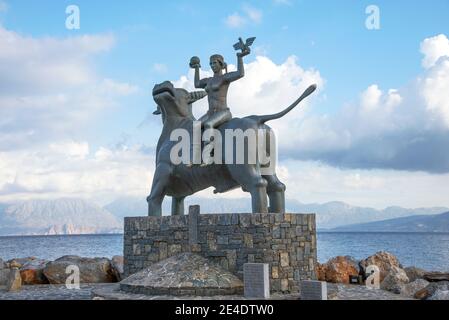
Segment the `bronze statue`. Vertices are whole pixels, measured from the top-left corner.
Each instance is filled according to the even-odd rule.
[[[208,93],[209,111],[202,117],[199,120],[205,130],[217,128],[219,126],[232,119],[232,114],[227,105],[227,96],[229,85],[233,82],[243,78],[245,74],[244,67],[243,58],[251,53],[250,47],[256,38],[250,38],[245,45],[242,40],[233,47],[237,50],[241,50],[242,51],[237,53],[237,71],[228,73],[227,70],[227,64],[222,55],[217,54],[210,56],[210,66],[214,74],[213,77],[209,78],[200,79],[200,59],[197,57],[193,57],[190,62],[190,67],[195,69],[195,88],[204,89]],[[223,70],[227,71],[223,74]]]
[[[224,156],[226,152],[224,143],[216,153],[216,158],[220,157],[217,161],[207,166],[189,166],[189,163],[174,163],[172,156],[179,142],[172,140],[172,133],[176,130],[184,130],[189,138],[188,145],[195,149],[194,133],[196,120],[192,113],[192,104],[207,95],[209,99],[209,110],[208,115],[199,119],[203,121],[203,128],[215,128],[218,134],[225,136],[225,132],[233,130],[262,132],[263,136],[257,138],[266,142],[262,150],[270,156],[272,130],[266,123],[273,120],[279,119],[285,116],[316,90],[316,85],[312,85],[290,107],[279,113],[272,115],[246,117],[241,119],[233,118],[226,104],[226,94],[230,83],[244,76],[244,71],[242,58],[251,52],[249,48],[255,38],[247,39],[246,45],[242,40],[233,47],[243,51],[238,54],[239,64],[237,72],[223,74],[222,70],[227,66],[221,56],[215,55],[211,57],[211,66],[214,71],[214,78],[199,80],[199,73],[200,63],[198,58],[192,58],[191,65],[195,70],[195,86],[205,88],[209,93],[200,91],[189,93],[186,89],[175,88],[169,81],[156,85],[153,90],[153,97],[163,118],[163,130],[157,146],[156,166],[151,193],[147,198],[150,216],[162,216],[162,201],[167,196],[172,196],[172,215],[184,215],[184,198],[207,188],[214,187],[216,193],[223,193],[239,187],[244,191],[251,193],[253,213],[285,213],[285,186],[277,177],[275,171],[269,174],[265,173],[264,168],[269,167],[271,163],[262,163],[258,160],[253,163],[246,158],[243,163],[234,162],[228,163]],[[243,145],[244,152],[253,148],[249,139],[243,139]],[[235,155],[238,151],[236,146],[231,154]]]

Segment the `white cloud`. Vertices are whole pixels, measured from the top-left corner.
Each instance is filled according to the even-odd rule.
[[[331,201],[342,201],[353,205],[383,209],[389,206],[399,206],[410,208],[444,206],[449,207],[449,200],[446,196],[449,192],[449,174],[436,175],[423,172],[412,172],[388,170],[379,170],[343,169],[312,161],[288,160],[281,162],[280,178],[287,186],[286,198],[295,199],[304,203],[323,203]]]
[[[225,20],[226,25],[231,28],[239,28],[245,25],[246,23],[246,19],[236,12],[228,16]]]
[[[111,34],[99,35],[86,35],[59,39],[50,37],[38,38],[23,35],[6,29],[0,26],[0,94],[0,150],[23,148],[37,144],[60,139],[64,139],[68,132],[82,131],[83,126],[93,122],[97,113],[104,109],[117,106],[116,98],[132,94],[138,90],[135,86],[125,83],[119,83],[111,79],[105,78],[97,74],[91,64],[92,58],[101,53],[109,51],[114,46],[115,40]]]
[[[322,161],[338,167],[349,168],[374,168],[434,172],[449,172],[449,118],[449,57],[445,57],[445,51],[431,43],[445,41],[445,35],[423,40],[423,47],[434,64],[410,83],[399,88],[386,90],[375,84],[371,85],[355,100],[343,106],[334,114],[318,114],[309,107],[311,102],[316,101],[313,106],[319,106],[321,96],[317,93],[283,119],[269,123],[277,132],[281,156],[304,160]],[[257,56],[256,60],[245,65],[246,76],[230,86],[228,104],[235,117],[240,117],[255,114],[268,114],[278,112],[289,105],[310,85],[316,83],[321,91],[325,82],[318,71],[301,67],[294,55],[281,64],[276,64],[267,57]],[[193,71],[175,83],[193,91]],[[200,116],[207,111],[207,102],[203,101],[194,107],[195,116]],[[230,65],[228,70],[235,70],[235,66]]]
[[[258,24],[262,22],[263,15],[262,11],[258,9],[248,5],[244,5],[242,9],[243,12],[235,12],[225,18],[225,24],[230,28],[240,28],[251,22],[254,24]]]
[[[11,201],[24,200],[32,198],[43,198],[76,197],[87,198],[104,203],[106,201],[122,196],[143,196],[150,191],[151,182],[154,165],[154,157],[146,152],[144,146],[135,145],[131,147],[111,148],[102,147],[94,152],[89,152],[89,143],[69,141],[49,145],[39,148],[6,152],[0,152],[0,201]]]
[[[446,35],[441,34],[434,37],[428,38],[423,41],[421,45],[421,51],[424,55],[423,59],[422,64],[424,68],[429,68],[435,65],[438,60],[442,57],[449,57],[449,40]]]

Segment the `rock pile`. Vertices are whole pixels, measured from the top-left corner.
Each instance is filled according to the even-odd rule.
[[[358,262],[350,257],[336,257],[323,264],[318,263],[315,269],[318,280],[333,283],[349,283],[350,276],[358,276],[365,280],[368,276],[367,271],[368,266],[376,265],[379,269],[380,288],[406,297],[425,300],[449,300],[449,273],[434,272],[430,272],[414,267],[403,268],[398,259],[393,254],[382,251]]]
[[[21,285],[65,284],[67,279],[75,270],[79,270],[79,277],[80,283],[110,283],[122,281],[123,269],[123,257],[119,256],[115,256],[110,260],[106,258],[86,258],[75,256],[65,256],[53,261],[49,261],[32,257],[17,259],[13,259],[6,262],[0,259],[0,286],[5,287],[9,290],[19,290]]]

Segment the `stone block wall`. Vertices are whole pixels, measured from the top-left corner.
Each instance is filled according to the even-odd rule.
[[[192,212],[187,216],[153,217],[141,217],[125,218],[124,253],[124,267],[125,275],[130,275],[166,258],[182,252],[195,252],[217,263],[243,280],[243,264],[248,263],[268,263],[270,267],[270,276],[271,292],[295,293],[299,291],[300,280],[312,280],[316,279],[314,268],[317,262],[315,214],[204,214],[200,215],[196,212]]]

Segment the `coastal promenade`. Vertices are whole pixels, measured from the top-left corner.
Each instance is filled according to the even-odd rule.
[[[118,284],[82,284],[79,290],[69,290],[63,285],[45,285],[23,286],[21,290],[17,292],[7,292],[0,286],[0,300],[97,300],[183,300],[246,300],[241,296],[194,297],[151,296],[126,294],[117,292],[118,288]],[[364,286],[354,285],[334,284],[328,283],[329,289],[329,300],[414,300],[409,298],[386,291],[382,290],[373,290],[369,289]],[[298,295],[284,295],[276,294],[272,296],[272,300],[299,300]]]

